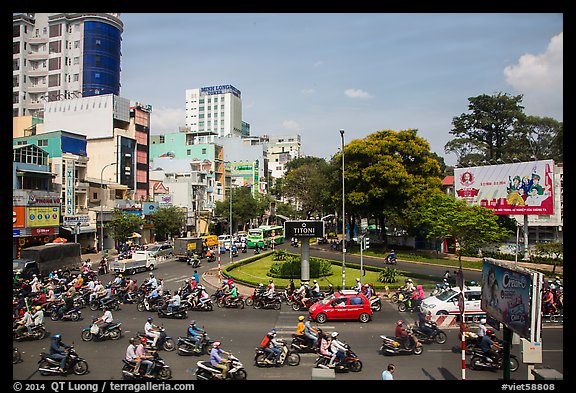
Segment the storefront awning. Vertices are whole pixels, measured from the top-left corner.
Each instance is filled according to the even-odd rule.
[[[57,175],[50,172],[32,170],[24,169],[17,169],[16,174],[18,176],[23,176],[28,174],[32,174],[38,176],[54,177]]]

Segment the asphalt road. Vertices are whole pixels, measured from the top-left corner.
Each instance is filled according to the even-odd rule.
[[[398,312],[395,305],[384,302],[382,311],[374,314],[373,320],[365,324],[358,322],[329,322],[321,326],[325,332],[338,331],[342,339],[351,345],[363,362],[363,370],[358,373],[336,374],[336,380],[379,380],[381,372],[390,361],[397,365],[395,380],[459,380],[464,378],[468,380],[502,380],[502,372],[462,370],[457,330],[448,330],[448,343],[427,345],[423,354],[419,356],[388,357],[380,354],[381,334],[393,334],[395,321],[400,318],[410,321],[414,320],[415,315]],[[265,332],[275,327],[280,337],[289,341],[295,329],[298,315],[307,315],[283,305],[281,310],[256,310],[251,307],[243,309],[224,309],[216,308],[211,312],[190,311],[186,320],[155,318],[155,322],[165,325],[167,334],[175,338],[185,334],[188,322],[193,319],[206,328],[210,337],[221,341],[224,349],[233,353],[244,363],[249,380],[311,380],[315,354],[302,354],[300,366],[266,369],[258,368],[253,365],[254,351]],[[93,312],[86,308],[82,309],[83,320],[78,322],[53,321],[45,319],[48,330],[52,333],[62,333],[64,342],[75,345],[78,353],[89,362],[90,372],[85,376],[49,377],[58,380],[121,380],[122,359],[130,337],[143,329],[148,313],[137,312],[135,305],[124,305],[120,311],[114,312],[114,318],[123,323],[123,336],[119,341],[83,342],[80,338],[80,333],[100,312]],[[37,372],[37,362],[40,352],[49,350],[49,338],[39,341],[13,343],[22,353],[23,361],[13,366],[13,380],[47,380]],[[563,374],[563,330],[562,325],[544,328],[542,337],[543,347],[543,367],[554,368]],[[184,262],[168,261],[161,264],[155,272],[157,277],[164,278],[165,286],[173,292],[194,270]],[[208,360],[208,356],[198,357],[180,357],[176,352],[160,352],[172,369],[174,380],[194,380],[193,373],[198,360]],[[515,380],[528,380],[528,366],[521,363],[521,368],[510,376]],[[215,267],[214,263],[205,263],[197,270],[202,273]],[[521,345],[514,345],[511,351],[522,360]],[[147,272],[135,275],[140,284],[147,276]],[[252,254],[240,254],[241,258]],[[316,250],[311,250],[311,254],[315,256]],[[221,262],[226,265],[226,257]]]

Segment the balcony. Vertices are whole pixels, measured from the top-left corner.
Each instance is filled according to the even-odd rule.
[[[25,53],[27,54],[26,58],[29,60],[47,60],[49,56],[50,55],[46,52],[35,52],[29,51]]]

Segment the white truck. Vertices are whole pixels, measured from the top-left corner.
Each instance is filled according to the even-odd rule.
[[[156,259],[150,255],[149,251],[134,251],[130,259],[123,259],[119,260],[117,259],[111,262],[110,266],[110,270],[114,272],[126,274],[135,274],[136,272],[149,270],[151,271],[155,269]]]

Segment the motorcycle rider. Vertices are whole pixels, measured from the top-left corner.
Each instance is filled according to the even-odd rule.
[[[149,273],[149,278],[143,285],[149,288],[149,289],[153,289],[157,287],[158,285],[158,284],[157,280],[152,272]]]
[[[176,310],[179,306],[180,308],[181,302],[180,290],[178,290],[169,300],[167,304],[167,312],[170,313],[176,308]]]
[[[39,326],[43,324],[44,316],[44,312],[42,307],[40,306],[36,306],[33,315],[32,314],[33,326],[35,327]]]
[[[356,278],[356,283],[354,287],[352,289],[356,291],[357,293],[361,293],[362,289],[362,285],[360,279],[361,278]]]
[[[106,328],[113,325],[113,316],[111,311],[109,307],[107,306],[103,306],[103,308],[102,308],[104,312],[99,318],[94,321],[94,323],[99,329],[97,336],[99,337],[103,336],[105,329]]]
[[[392,249],[388,256],[387,255],[386,260],[390,262],[391,261],[396,258],[395,253],[396,252]]]
[[[496,342],[495,335],[491,329],[487,329],[485,334],[482,338],[479,345],[483,352],[483,353],[487,355],[489,359],[493,364],[497,364],[500,357],[499,352],[502,347]]]
[[[329,284],[328,290],[324,292],[324,295],[325,297],[333,294],[334,293],[334,289],[332,284]]]
[[[338,362],[341,363],[344,361],[346,352],[347,350],[346,346],[343,342],[338,339],[339,333],[335,331],[331,333],[331,338],[332,338],[330,346],[330,351],[332,355],[331,359],[328,365],[329,367],[333,366],[335,359],[338,358]]]
[[[485,337],[487,330],[487,329],[485,325],[487,321],[486,320],[485,318],[482,318],[477,328],[476,335],[477,333],[477,345],[479,345],[484,335]]]
[[[275,296],[275,287],[274,283],[272,279],[269,280],[269,284],[267,287],[267,291],[265,295],[267,297],[271,300],[273,300]]]
[[[64,303],[63,305],[59,307],[58,312],[60,318],[62,318],[65,313],[70,310],[74,307],[74,301],[72,297],[72,296],[65,292],[64,297]]]
[[[24,314],[21,319],[17,321],[18,326],[19,325],[16,329],[16,334],[19,336],[26,335],[31,332],[32,327],[34,324],[32,316],[32,312],[30,309],[26,309],[25,313]]]
[[[313,285],[311,289],[311,292],[312,298],[318,298],[320,295],[320,288],[318,283],[317,280],[313,280]]]
[[[225,292],[224,299],[223,298],[224,302],[225,305],[229,305],[235,301],[235,300],[238,296],[238,291],[236,286],[233,282]]]
[[[331,357],[333,355],[330,351],[330,338],[327,334],[322,332],[321,329],[318,329],[318,335],[320,344],[319,345],[319,353],[327,357]]]
[[[411,333],[409,334],[403,326],[403,320],[398,320],[396,325],[395,332],[395,338],[403,345],[405,349],[410,349],[409,345]]]
[[[312,348],[315,348],[317,344],[318,336],[318,330],[315,328],[311,326],[311,321],[314,319],[310,316],[309,316],[304,324],[305,329],[304,330],[304,335],[308,338],[312,345]]]
[[[161,330],[159,327],[152,323],[153,321],[153,317],[149,316],[146,323],[145,324],[144,328],[145,332],[145,335],[150,338],[153,339],[152,346],[156,347],[157,342],[158,344],[159,345],[163,343],[158,343],[161,337]]]
[[[54,360],[60,360],[59,372],[63,374],[66,363],[67,357],[67,349],[72,347],[62,342],[61,334],[57,333],[52,338],[50,346],[50,353],[49,357]]]
[[[298,321],[296,332],[295,334],[304,342],[305,342],[304,338],[305,326],[304,322],[305,318],[304,316],[299,316],[298,319],[299,323]]]
[[[137,348],[135,344],[136,342],[135,338],[131,337],[129,340],[129,344],[126,350],[125,356],[125,360],[136,365],[138,356],[136,354],[136,348]],[[135,374],[137,370],[135,365],[135,367]]]
[[[194,344],[194,349],[197,350],[201,350],[200,346],[202,337],[202,335],[205,331],[202,329],[196,326],[196,321],[192,320],[189,325],[188,329],[187,330],[187,338],[193,342]]]
[[[550,288],[551,287],[547,287],[545,288],[544,289],[543,296],[542,300],[543,304],[544,313],[548,313],[552,314],[556,313],[557,309],[556,308],[554,299],[554,295]]]
[[[210,352],[210,359],[211,365],[217,368],[223,370],[221,375],[222,379],[226,379],[228,370],[228,366],[229,360],[221,358],[220,354],[223,353],[229,355],[231,353],[225,351],[220,348],[221,342],[217,341],[213,343],[212,348]]]
[[[210,296],[203,285],[198,285],[198,302],[197,306],[204,308],[206,303],[210,300]]]
[[[137,375],[139,371],[139,369],[142,365],[146,366],[145,377],[150,377],[152,370],[153,366],[153,362],[148,359],[152,359],[153,357],[149,352],[145,346],[146,342],[147,342],[146,338],[142,337],[139,344],[136,348],[135,352],[137,357],[136,360],[136,365],[134,370],[134,374]]]
[[[421,332],[426,336],[430,336],[434,331],[430,324],[430,319],[429,321],[431,314],[429,310],[426,314],[424,311],[420,310],[418,314],[418,327]]]
[[[270,338],[269,343],[269,347],[272,351],[275,356],[275,358],[273,362],[274,364],[278,364],[280,356],[281,356],[283,344],[282,340],[276,338],[277,334],[275,329],[273,328],[268,334]],[[265,361],[269,362],[271,361],[268,357]]]

